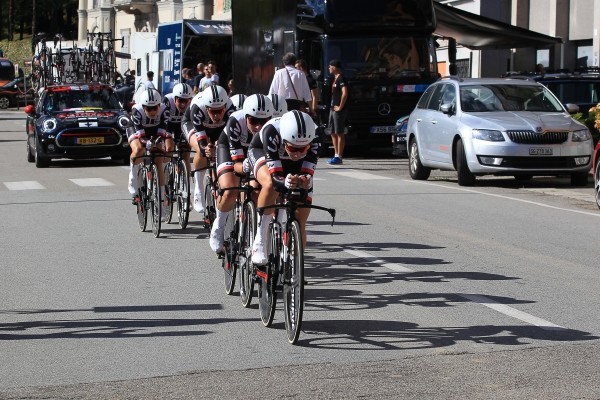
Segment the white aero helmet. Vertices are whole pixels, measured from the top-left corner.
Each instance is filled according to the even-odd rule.
[[[243,105],[243,109],[246,116],[250,116],[261,119],[270,118],[273,116],[274,109],[271,100],[266,96],[262,94],[253,94],[255,95],[248,96]]]
[[[152,107],[158,105],[160,105],[162,101],[162,98],[160,94],[157,90],[153,89],[147,89],[141,94],[140,99],[140,103],[144,106],[148,106]]]
[[[296,110],[284,113],[280,120],[280,134],[283,141],[297,147],[305,146],[311,143],[315,137],[316,127],[311,117],[307,114]]]
[[[173,95],[176,97],[186,99],[191,99],[194,95],[191,87],[186,83],[177,83],[173,88]]]
[[[212,85],[203,90],[201,100],[203,106],[207,108],[221,108],[226,106],[228,102],[229,98],[226,91],[223,87],[216,85]]]
[[[236,94],[231,97],[231,100],[236,110],[241,110],[245,101],[247,97],[245,94]]]
[[[285,100],[277,95],[278,94],[269,94],[267,97],[270,99],[274,107],[273,117],[280,117],[288,111],[287,108],[287,104]]]

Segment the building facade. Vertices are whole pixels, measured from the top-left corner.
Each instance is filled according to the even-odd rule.
[[[585,67],[599,67],[600,0],[436,0],[469,12],[547,35],[562,37],[564,44],[541,49],[527,47],[515,49],[473,50],[457,45],[457,65],[460,76],[483,77],[499,76],[509,71],[533,71],[536,64],[542,63],[547,70],[574,69]],[[133,33],[150,34],[156,32],[158,24],[184,19],[217,20],[231,20],[231,8],[233,0],[79,0],[79,20],[78,39],[80,44],[87,42],[87,32],[112,32],[116,38],[123,37],[123,43],[116,42],[117,51],[132,53],[132,37]],[[440,72],[444,75],[447,71],[447,44],[441,39],[438,54]],[[120,69],[135,68],[132,60],[122,59]]]

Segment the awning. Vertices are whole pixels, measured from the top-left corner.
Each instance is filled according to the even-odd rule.
[[[185,22],[186,26],[192,30],[196,35],[208,34],[217,35],[232,35],[232,27],[230,23],[226,23],[219,21],[213,22],[205,20],[199,21],[194,21],[186,20]]]
[[[549,36],[478,15],[434,1],[435,13],[437,21],[436,35],[455,39],[457,43],[471,49],[500,49],[529,47],[544,48],[563,43],[562,38]]]

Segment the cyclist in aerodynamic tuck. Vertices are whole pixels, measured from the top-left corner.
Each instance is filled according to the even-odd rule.
[[[178,83],[173,88],[173,92],[164,96],[163,103],[169,110],[168,131],[172,133],[174,141],[174,143],[180,146],[187,146],[184,135],[182,137],[182,127],[181,120],[190,103],[193,96],[192,88],[186,83]],[[184,159],[187,165],[189,172],[190,162],[190,153],[186,152],[184,155]]]
[[[274,110],[271,101],[267,96],[260,94],[255,94],[250,96],[244,101],[242,109],[235,112],[230,116],[225,128],[218,141],[217,150],[217,174],[220,188],[239,187],[241,175],[250,173],[251,167],[247,155],[249,144],[253,137],[271,118]],[[237,195],[236,191],[226,189],[217,200],[217,210],[209,241],[212,250],[219,254],[223,252],[224,232],[227,213],[233,209]]]
[[[310,115],[296,110],[285,113],[279,118],[272,118],[252,140],[248,152],[248,157],[253,167],[253,172],[262,188],[258,197],[257,208],[274,205],[279,193],[289,189],[300,188],[308,190],[307,202],[312,203],[313,176],[316,168],[321,145],[321,138]],[[268,259],[265,249],[270,216],[274,213],[274,209],[267,209],[258,221],[258,227],[252,251],[252,262],[256,265],[263,265],[267,263]],[[305,227],[310,211],[309,207],[297,210],[297,216],[302,232],[302,239],[306,246],[306,232]]]
[[[230,115],[234,112],[235,108],[228,96],[225,89],[217,85],[211,85],[194,97],[191,102],[182,119],[182,130],[186,137],[189,144],[195,152],[192,169],[195,179],[194,202],[194,208],[198,213],[203,213],[205,208],[203,192],[203,183],[209,158],[216,157],[216,149],[215,144],[225,125]]]
[[[143,163],[143,158],[138,158],[144,155],[146,141],[160,135],[164,141],[158,145],[162,151],[172,151],[174,146],[172,138],[172,134],[168,131],[169,109],[162,102],[161,94],[156,89],[146,89],[140,96],[140,102],[134,105],[131,111],[131,120],[133,126],[128,128],[128,139],[131,149],[131,159],[128,188],[131,195],[136,196],[139,183],[137,178],[138,176],[139,164]],[[165,199],[165,178],[163,165],[167,161],[165,157],[156,157],[156,163],[158,164],[159,180],[161,187],[161,198]],[[162,213],[161,217],[164,221],[167,216],[167,207],[162,207]]]

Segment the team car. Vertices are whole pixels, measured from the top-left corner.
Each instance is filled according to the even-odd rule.
[[[27,160],[34,163],[39,168],[48,167],[52,159],[82,159],[110,157],[114,160],[119,160],[129,165],[130,150],[125,129],[131,124],[127,114],[110,85],[100,83],[86,84],[77,84],[63,84],[45,87],[39,91],[35,104],[26,106],[24,110],[27,115],[26,123],[27,143]]]

